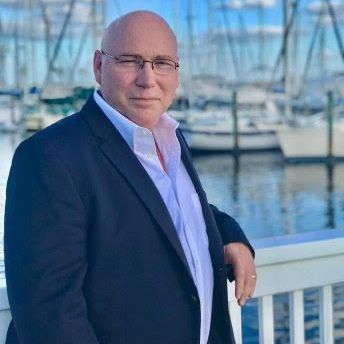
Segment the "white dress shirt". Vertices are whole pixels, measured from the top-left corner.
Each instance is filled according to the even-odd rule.
[[[208,245],[208,239],[203,214],[198,195],[181,159],[181,149],[176,134],[178,123],[166,113],[161,116],[153,132],[134,123],[111,107],[98,93],[94,91],[94,100],[120,133],[143,166],[158,190],[168,210],[177,232],[181,245],[183,249],[195,284],[199,295],[201,316],[200,337],[200,344],[206,344],[209,336],[212,309],[213,289],[213,270]],[[165,171],[161,164],[156,149],[157,144],[163,159]]]

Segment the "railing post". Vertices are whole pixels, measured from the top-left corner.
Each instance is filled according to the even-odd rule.
[[[264,296],[258,299],[259,303],[258,308],[259,306],[259,343],[264,344],[274,344],[274,330],[273,307],[273,299],[272,295],[267,295],[269,296]]]
[[[303,294],[303,290],[297,290],[289,294],[289,303],[290,311],[289,309],[290,319],[290,344],[304,344],[304,309]]]
[[[333,324],[333,318],[332,295],[332,285],[328,285],[320,288],[319,309],[320,333],[320,343],[334,343]]]
[[[327,162],[330,164],[334,163],[333,162],[334,155],[333,148],[333,93],[334,92],[330,91],[327,94],[327,124],[328,132],[327,139],[328,143],[327,148]]]
[[[235,297],[235,282],[229,283],[229,281],[227,284],[227,288],[229,304],[229,309],[235,340],[236,344],[242,344],[242,336],[241,315],[241,307],[239,306]]]
[[[234,90],[232,96],[232,110],[233,130],[233,154],[236,156],[238,156],[239,152],[239,137],[238,118],[238,107],[237,109],[238,101],[238,94],[236,90]]]

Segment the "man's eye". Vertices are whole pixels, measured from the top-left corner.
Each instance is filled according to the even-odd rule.
[[[174,63],[172,61],[166,60],[155,60],[154,63],[155,66],[164,67],[169,67],[174,66]]]
[[[118,63],[124,66],[137,66],[139,64],[137,60],[133,59],[128,59],[124,60],[119,60]]]

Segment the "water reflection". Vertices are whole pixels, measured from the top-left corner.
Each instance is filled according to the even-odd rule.
[[[233,158],[234,167],[233,165],[232,184],[232,198],[233,202],[238,202],[239,200],[239,182],[240,162],[240,158],[238,155],[234,155]]]
[[[328,217],[327,227],[331,228],[335,228],[334,207],[334,183],[333,179],[334,175],[334,165],[329,163],[326,167],[327,171],[327,219]]]
[[[194,161],[210,201],[236,218],[244,228],[250,238],[258,238],[328,229],[342,229],[344,222],[344,184],[340,182],[344,177],[344,165],[302,164],[293,165],[285,163],[281,155],[277,153],[265,153],[261,154],[252,154],[235,157],[226,154],[206,155],[194,155]]]

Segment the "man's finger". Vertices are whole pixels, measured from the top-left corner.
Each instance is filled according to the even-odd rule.
[[[257,279],[256,273],[250,273],[246,274],[244,290],[241,298],[242,299],[238,300],[244,303],[253,296],[253,294],[255,289],[256,281],[256,277]]]
[[[234,269],[235,277],[235,295],[238,300],[241,298],[244,292],[245,284],[245,273],[242,267],[235,266],[237,267]]]

